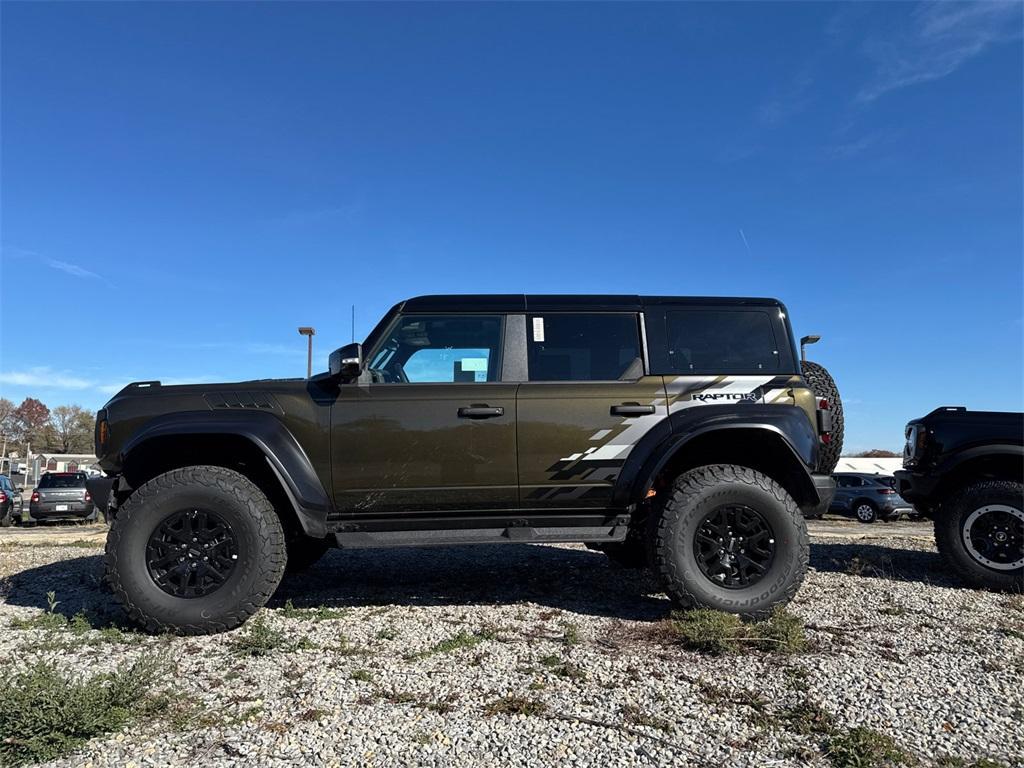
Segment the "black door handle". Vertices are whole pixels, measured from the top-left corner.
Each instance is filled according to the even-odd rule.
[[[647,415],[654,414],[656,409],[654,405],[642,405],[635,403],[625,403],[627,404],[616,405],[611,407],[611,415],[632,416]]]
[[[504,415],[504,407],[494,407],[475,405],[468,407],[460,407],[457,412],[459,418],[480,419],[499,417]]]

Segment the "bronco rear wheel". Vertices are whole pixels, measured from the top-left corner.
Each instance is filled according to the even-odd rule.
[[[281,523],[270,502],[254,483],[236,471],[214,466],[193,466],[169,471],[140,486],[118,511],[107,538],[105,558],[107,578],[115,595],[131,619],[149,631],[196,635],[224,631],[240,625],[266,603],[282,578],[286,559],[285,538]]]
[[[938,550],[957,573],[969,583],[990,589],[1019,591],[1024,589],[1024,485],[1017,481],[989,480],[975,483],[964,488],[940,508],[935,519],[935,539]]]
[[[805,521],[794,500],[779,484],[760,472],[736,465],[711,465],[688,470],[676,480],[655,521],[653,548],[654,567],[672,601],[682,608],[705,607],[739,614],[748,618],[763,618],[777,606],[787,604],[798,591],[808,566],[809,546]]]

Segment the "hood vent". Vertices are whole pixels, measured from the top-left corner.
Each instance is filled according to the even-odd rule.
[[[218,392],[208,393],[204,395],[205,400],[212,409],[245,409],[268,410],[279,410],[276,401],[270,393],[257,391],[235,391],[231,392]]]

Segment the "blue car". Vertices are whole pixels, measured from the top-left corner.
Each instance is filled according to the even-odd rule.
[[[854,515],[861,523],[872,523],[880,518],[890,520],[913,513],[912,506],[903,499],[894,488],[895,482],[891,476],[862,473],[836,473],[832,476],[836,482],[836,492],[830,506],[830,511]]]

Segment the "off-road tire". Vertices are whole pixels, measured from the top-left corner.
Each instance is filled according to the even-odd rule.
[[[832,417],[831,442],[819,445],[819,452],[817,471],[823,474],[832,474],[841,455],[844,437],[844,414],[842,402],[837,386],[833,378],[825,368],[819,364],[809,361],[801,361],[801,368],[803,377],[817,398],[827,399]]]
[[[974,483],[953,494],[948,502],[943,503],[934,518],[935,545],[945,561],[962,579],[973,585],[994,590],[1019,592],[1024,590],[1024,569],[1001,571],[990,568],[979,562],[970,554],[963,539],[963,526],[972,512],[988,504],[1003,504],[1019,509],[1024,508],[1024,483],[1001,480],[987,480]]]
[[[232,629],[242,624],[265,604],[277,587],[284,572],[286,560],[285,537],[280,520],[267,498],[254,483],[238,472],[217,466],[192,466],[169,471],[143,484],[119,509],[108,534],[105,555],[106,576],[113,593],[132,620],[150,632],[169,632],[185,635],[211,634]],[[146,562],[147,542],[154,531],[167,517],[194,505],[213,509],[229,526],[238,543],[239,553],[238,562],[227,581],[218,589],[202,597],[184,598],[173,596],[160,589],[149,574]]]
[[[671,600],[680,608],[709,608],[738,614],[749,619],[765,618],[775,607],[787,604],[798,591],[808,567],[809,541],[804,517],[792,497],[774,480],[752,469],[734,465],[708,465],[689,470],[676,479],[652,524],[653,566]],[[724,504],[743,504],[755,510],[766,520],[775,540],[775,555],[766,575],[751,586],[733,589],[715,583],[701,572],[694,551],[694,536],[705,515]]]
[[[302,534],[298,534],[286,542],[287,558],[286,573],[303,573],[318,562],[331,547],[326,540],[312,538]]]

